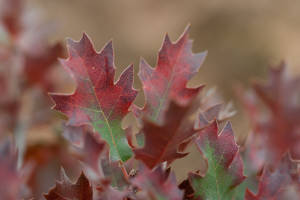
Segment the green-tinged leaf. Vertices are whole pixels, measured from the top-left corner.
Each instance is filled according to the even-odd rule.
[[[114,161],[126,161],[133,155],[127,141],[125,132],[121,126],[121,122],[124,116],[128,113],[128,109],[135,98],[137,93],[132,87],[133,81],[133,66],[128,67],[121,75],[119,80],[114,84],[115,67],[114,66],[112,42],[109,42],[99,54],[95,51],[91,42],[85,33],[82,38],[78,43],[68,39],[69,58],[61,62],[67,70],[75,79],[77,83],[77,90],[72,94],[52,94],[51,96],[56,104],[53,108],[60,111],[69,117],[68,125],[78,126],[84,124],[91,124],[93,127],[109,145],[110,149],[110,159]]]
[[[243,174],[243,163],[239,154],[238,147],[235,142],[233,132],[230,123],[227,123],[225,127],[218,136],[218,128],[216,120],[214,123],[199,132],[199,136],[196,141],[197,146],[206,159],[207,163],[207,170],[205,175],[194,174],[190,174],[190,181],[195,191],[195,196],[207,200],[236,200],[240,199],[244,192],[245,188],[241,184],[245,177]]]

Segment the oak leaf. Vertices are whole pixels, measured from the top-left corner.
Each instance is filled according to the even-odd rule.
[[[191,138],[196,132],[194,129],[194,122],[189,121],[188,117],[191,110],[191,104],[187,106],[180,106],[173,102],[171,102],[166,114],[164,123],[161,126],[149,120],[144,120],[143,127],[141,131],[145,136],[145,143],[143,148],[135,149],[134,148],[135,158],[141,160],[151,169],[157,165],[165,161],[169,163],[176,159],[181,158],[187,155],[187,153],[182,153],[177,150],[183,142]]]
[[[199,150],[205,157],[207,164],[207,169],[205,174],[201,174],[191,173],[189,177],[191,184],[195,191],[195,196],[202,199],[227,200],[238,199],[237,196],[240,196],[240,192],[244,192],[238,188],[245,178],[243,174],[243,165],[237,144],[235,143],[233,131],[230,123],[226,124],[222,131],[218,135],[218,123],[215,121],[205,128],[199,131],[199,136],[196,140],[196,143]]]
[[[243,93],[239,90],[239,95],[247,112],[256,137],[263,141],[264,150],[269,161],[274,163],[279,162],[288,150],[292,158],[296,160],[300,160],[300,136],[299,132],[300,128],[300,103],[299,99],[300,89],[300,78],[298,77],[293,78],[288,72],[286,65],[283,63],[276,68],[270,68],[269,73],[269,77],[266,83],[256,82],[253,84],[254,92],[250,91]]]
[[[176,43],[171,43],[169,36],[166,34],[162,47],[159,52],[157,64],[154,69],[147,64],[145,60],[141,59],[140,66],[139,77],[142,83],[146,101],[145,106],[141,109],[135,106],[132,109],[136,116],[146,115],[150,119],[156,122],[162,119],[165,112],[171,100],[181,105],[185,105],[197,96],[199,92],[204,86],[200,86],[196,88],[187,88],[186,86],[188,82],[198,71],[206,56],[206,52],[194,54],[192,52],[192,40],[189,39],[189,26]]]
[[[85,33],[79,42],[75,42],[69,39],[68,41],[69,59],[61,61],[64,66],[67,70],[75,79],[77,83],[76,91],[72,94],[50,94],[56,104],[53,108],[60,111],[69,117],[68,125],[77,126],[90,123],[93,127],[109,145],[110,149],[110,158],[114,161],[118,160],[125,161],[131,157],[132,153],[127,141],[125,133],[121,126],[121,121],[128,112],[129,107],[138,93],[132,88],[133,80],[133,66],[128,67],[121,75],[118,81],[114,84],[114,78],[115,70],[114,63],[112,42],[109,42],[100,53],[96,52],[88,36]]]
[[[245,200],[271,200],[292,199],[296,200],[300,198],[300,191],[291,197],[286,196],[290,192],[289,190],[293,185],[299,188],[295,189],[300,189],[299,173],[297,170],[297,163],[292,161],[289,156],[290,155],[285,155],[281,161],[275,169],[271,169],[268,165],[264,170],[260,179],[259,186],[257,194],[255,194],[248,189],[246,190]]]
[[[76,183],[72,183],[69,179],[65,173],[65,172],[62,168],[61,174],[61,178],[62,180],[56,183],[56,186],[49,191],[47,195],[46,193],[44,196],[47,200],[67,200],[71,199],[84,200],[92,200],[93,198],[93,191],[92,187],[89,182],[89,181],[83,173],[82,172],[80,176],[77,180]]]

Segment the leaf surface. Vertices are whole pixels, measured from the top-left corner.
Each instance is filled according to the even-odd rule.
[[[88,179],[86,177],[82,172],[80,176],[77,180],[76,183],[72,183],[67,176],[64,171],[63,169],[61,173],[62,178],[61,182],[57,182],[55,187],[48,192],[49,193],[44,195],[44,197],[48,200],[67,200],[71,199],[82,200],[92,200],[93,198],[93,191]]]
[[[100,181],[100,185],[97,186],[97,191],[96,195],[95,200],[111,200],[109,199],[116,200],[121,200],[128,199],[125,197],[127,197],[129,192],[127,190],[121,191],[111,186],[111,181],[107,179],[104,179]]]
[[[25,168],[26,170],[25,166],[23,169],[19,170],[17,168],[17,160],[18,158],[17,151],[12,142],[10,139],[6,139],[1,141],[0,146],[0,179],[3,180],[3,181],[0,188],[0,199],[11,200],[19,199],[25,194],[22,194],[22,188],[24,188],[25,182],[29,175],[29,170],[26,174]]]
[[[269,81],[265,84],[260,84],[258,83],[253,86],[259,98],[261,99],[271,112],[271,115],[267,122],[263,124],[263,130],[262,130],[267,137],[267,143],[269,146],[271,151],[281,156],[289,149],[293,159],[300,160],[300,152],[299,148],[300,142],[300,136],[299,132],[300,126],[300,79],[299,77],[295,78],[290,77],[287,73],[286,67],[284,63],[276,69],[271,69],[269,75]]]
[[[186,30],[176,43],[172,43],[168,35],[166,35],[162,47],[159,52],[157,65],[154,69],[147,64],[145,60],[141,60],[140,65],[139,77],[143,85],[143,88],[146,100],[146,104],[142,110],[136,107],[132,107],[136,116],[145,115],[150,119],[156,122],[162,119],[165,111],[167,108],[171,100],[172,100],[179,104],[186,104],[192,100],[198,93],[201,90],[202,86],[195,88],[187,88],[186,86],[188,81],[196,74],[205,58],[206,52],[194,54],[192,52],[192,41],[188,37],[189,27]]]
[[[84,124],[91,124],[93,127],[109,145],[110,149],[110,158],[114,161],[119,160],[126,161],[131,157],[132,153],[127,141],[124,131],[121,127],[121,121],[128,112],[128,109],[138,93],[132,88],[133,80],[133,66],[128,67],[121,75],[119,80],[114,84],[115,67],[114,66],[112,42],[109,42],[100,53],[96,53],[91,42],[85,33],[82,38],[78,43],[68,39],[69,58],[61,62],[69,72],[75,79],[77,83],[77,90],[72,94],[52,94],[51,96],[56,104],[53,108],[66,114],[69,118],[68,125],[72,125],[76,126]]]
[[[24,2],[21,0],[4,0],[0,1],[0,19],[7,32],[9,32],[13,37],[17,36],[20,32],[22,28],[23,25],[21,20],[21,16],[23,13],[23,7]]]
[[[176,159],[181,158],[187,155],[187,153],[179,153],[178,149],[181,143],[193,136],[196,132],[193,128],[193,123],[187,120],[189,115],[191,105],[187,106],[180,106],[174,103],[172,101],[166,114],[165,121],[163,125],[159,125],[153,122],[148,120],[144,120],[144,125],[142,131],[145,136],[145,144],[143,148],[138,149],[134,149],[135,158],[141,160],[150,168],[152,168],[160,163],[166,161],[171,162]]]
[[[264,150],[269,161],[273,163],[279,162],[288,150],[294,160],[300,160],[300,152],[299,148],[300,144],[300,136],[299,132],[300,128],[300,78],[298,77],[293,78],[290,74],[288,74],[287,68],[284,63],[283,63],[276,68],[270,68],[268,80],[264,83],[260,82],[255,82],[253,86],[254,91],[243,92],[239,91],[239,95],[249,116],[255,135],[258,139],[263,141]]]
[[[132,184],[138,187],[142,192],[146,192],[146,196],[149,198],[142,198],[144,199],[167,200],[182,200],[183,196],[183,192],[178,188],[176,180],[175,175],[174,173],[171,173],[169,169],[165,170],[160,166],[159,166],[153,170],[148,169],[146,166],[141,165],[139,171],[138,170],[138,175],[131,180]]]
[[[99,138],[99,135],[90,130],[88,126],[82,126],[78,127],[70,126],[64,126],[64,130],[63,135],[73,146],[78,152],[80,159],[84,164],[84,166],[90,168],[95,173],[99,173],[100,167],[99,163],[100,163],[100,156],[106,152],[106,146],[104,141]]]
[[[196,140],[197,146],[201,153],[205,156],[207,163],[207,170],[205,175],[200,174],[191,173],[189,178],[192,186],[195,191],[195,196],[203,199],[226,200],[239,199],[235,196],[239,196],[238,192],[241,192],[237,186],[242,183],[245,177],[243,174],[243,163],[239,153],[237,144],[235,143],[233,131],[230,123],[227,123],[224,128],[218,136],[218,126],[215,120],[211,125],[205,128],[199,132],[199,136]]]
[[[285,155],[282,160],[276,168],[275,170],[270,169],[269,166],[265,168],[262,175],[260,179],[259,186],[257,194],[255,194],[248,189],[247,189],[246,193],[245,200],[272,200],[291,199],[288,196],[287,197],[290,187],[294,184],[298,184],[298,190],[300,186],[299,177],[299,172],[297,172],[297,163],[291,161],[288,155]],[[300,193],[293,195],[292,199],[295,200],[300,198]]]

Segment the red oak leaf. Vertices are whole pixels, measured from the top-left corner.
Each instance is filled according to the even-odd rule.
[[[99,54],[95,51],[91,42],[85,33],[82,38],[78,43],[68,39],[69,58],[61,63],[75,79],[77,83],[77,90],[72,94],[52,94],[51,96],[56,104],[53,108],[66,114],[69,118],[68,125],[72,125],[77,126],[90,123],[93,127],[109,145],[110,149],[110,158],[113,160],[118,160],[127,161],[131,156],[131,150],[128,145],[125,133],[121,126],[121,119],[128,113],[128,109],[132,102],[135,98],[137,93],[132,87],[133,81],[133,66],[129,67],[123,72],[116,84],[114,80],[115,70],[113,56],[112,42],[109,42]]]
[[[300,194],[295,194],[290,197],[288,197],[290,190],[293,184],[298,184],[298,188],[300,186],[300,182],[297,183],[297,177],[299,180],[299,175],[297,171],[297,163],[293,162],[287,154],[273,171],[269,167],[265,167],[262,175],[260,179],[258,191],[256,195],[251,192],[251,191],[247,189],[245,197],[245,200],[280,200],[285,199],[296,200],[300,198]]]
[[[207,169],[205,175],[193,173],[190,174],[190,181],[193,188],[194,188],[196,197],[200,197],[204,199],[217,199],[228,200],[235,199],[235,197],[240,195],[244,191],[239,191],[238,185],[242,183],[245,178],[243,174],[243,164],[241,157],[239,153],[239,149],[234,139],[234,134],[230,123],[227,123],[219,135],[218,132],[218,125],[215,120],[212,124],[203,129],[199,131],[199,137],[196,139],[196,143],[199,150],[205,157],[207,164]]]
[[[151,169],[155,166],[165,161],[171,162],[176,159],[181,158],[187,155],[187,153],[179,153],[178,149],[181,143],[193,136],[196,132],[193,127],[193,122],[189,121],[188,117],[191,111],[191,104],[187,106],[180,106],[173,102],[171,103],[165,117],[165,121],[162,125],[158,125],[153,122],[148,120],[144,120],[144,125],[141,131],[145,134],[145,144],[143,148],[138,149],[134,149],[135,158],[141,160]]]
[[[199,110],[198,117],[195,121],[195,129],[199,130],[209,125],[215,120],[217,120],[218,124],[220,124],[224,122],[229,118],[235,115],[235,110],[234,110],[231,102],[225,104],[221,96],[217,93],[215,88],[212,88],[201,94],[204,94],[200,96],[198,105],[196,105],[195,110],[197,109]],[[179,150],[181,152],[185,150],[192,140],[192,139],[188,140],[180,145]]]
[[[192,53],[192,40],[189,40],[188,35],[189,29],[188,27],[184,33],[176,43],[171,42],[168,35],[165,36],[164,42],[159,54],[157,65],[154,69],[147,64],[145,60],[141,60],[139,76],[141,80],[146,99],[146,104],[142,110],[133,106],[133,111],[139,118],[141,114],[145,115],[149,118],[156,122],[162,119],[165,111],[171,99],[172,100],[181,105],[186,104],[192,100],[198,93],[201,90],[202,86],[195,88],[186,88],[187,83],[197,72],[205,58],[206,52],[195,54]]]
[[[170,169],[166,170],[165,170],[160,166],[158,166],[155,170],[151,170],[149,169],[145,166],[141,165],[137,175],[131,180],[132,184],[138,187],[140,190],[137,195],[138,196],[139,192],[141,193],[146,192],[145,196],[149,198],[142,198],[145,199],[156,199],[177,200],[181,200],[183,197],[183,192],[178,188],[175,176],[175,174],[170,172]]]
[[[56,183],[56,186],[52,189],[46,194],[43,196],[48,200],[67,200],[71,199],[82,200],[92,200],[93,198],[93,191],[88,179],[86,177],[82,172],[80,176],[77,180],[76,183],[72,183],[67,176],[64,171],[65,170],[62,170],[61,175],[62,180],[61,181]]]
[[[256,83],[254,85],[255,94],[244,96],[242,96],[242,100],[249,115],[252,125],[257,136],[264,141],[264,145],[267,155],[268,160],[271,162],[278,162],[286,152],[289,151],[293,159],[300,160],[300,103],[299,99],[300,89],[300,78],[294,78],[290,77],[283,62],[277,69],[271,67],[269,74],[269,79],[266,84]],[[263,104],[258,103],[260,99]]]

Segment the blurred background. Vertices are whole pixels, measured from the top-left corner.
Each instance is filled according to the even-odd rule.
[[[168,33],[173,41],[177,40],[187,25],[191,24],[190,36],[194,41],[193,52],[208,50],[208,55],[198,74],[190,81],[189,85],[194,86],[205,83],[207,88],[216,87],[218,92],[223,96],[226,101],[233,101],[238,112],[231,120],[237,135],[239,144],[243,144],[245,138],[248,133],[248,126],[244,119],[243,115],[239,110],[239,105],[236,100],[233,89],[238,83],[248,86],[253,78],[264,78],[267,72],[267,67],[271,65],[278,65],[283,59],[287,63],[291,74],[300,74],[300,1],[290,0],[282,1],[278,0],[242,1],[229,0],[225,1],[215,1],[193,0],[186,1],[178,0],[166,0],[162,1],[154,0],[37,0],[27,0],[25,6],[31,21],[42,21],[46,26],[47,40],[51,45],[62,41],[65,48],[65,38],[69,37],[75,40],[79,40],[85,31],[95,43],[95,48],[99,51],[112,38],[115,51],[115,62],[117,69],[117,76],[130,64],[134,63],[135,73],[135,88],[142,91],[140,82],[137,76],[140,57],[145,58],[151,65],[155,67],[158,51],[161,46],[165,33]],[[75,88],[74,82],[58,63],[51,70],[51,75],[56,77],[55,86],[41,92],[72,92]],[[27,144],[34,144],[38,141],[43,141],[47,143],[55,139],[55,128],[49,125],[27,126]],[[175,171],[179,181],[183,180],[185,173],[192,169],[197,169],[199,163],[195,163],[195,158],[200,155],[193,149],[191,155],[184,159],[174,163]],[[54,112],[51,122],[55,127],[62,121],[59,115]],[[6,43],[8,36],[3,27],[0,32],[0,43]],[[138,105],[142,106],[144,102],[144,97],[141,91],[135,102]],[[37,26],[32,31],[40,31],[41,26]],[[37,48],[26,44],[24,48]],[[134,116],[130,116],[125,120],[130,121]],[[58,55],[64,57],[66,52]],[[47,105],[52,104],[48,98]],[[29,98],[24,94],[23,99]],[[33,101],[40,101],[35,97]],[[26,105],[22,112],[26,112]],[[186,165],[187,161],[192,165]]]
[[[77,0],[31,0],[29,5],[38,7],[46,21],[56,24],[56,30],[51,39],[57,41],[65,40],[66,36],[79,41],[83,32],[87,33],[94,42],[96,48],[99,52],[106,42],[113,39],[115,51],[115,61],[117,68],[117,76],[126,67],[133,62],[137,75],[140,57],[145,58],[151,65],[155,67],[158,51],[161,46],[165,34],[168,33],[173,41],[177,40],[187,25],[191,24],[190,38],[194,40],[193,52],[208,50],[207,58],[197,75],[190,81],[190,86],[206,84],[208,88],[215,87],[228,100],[234,100],[232,87],[239,82],[247,85],[251,79],[264,77],[269,66],[277,65],[284,60],[288,65],[291,73],[300,73],[300,58],[299,54],[300,46],[300,2],[292,0],[282,1],[265,0],[257,1],[237,1],[233,0],[223,1],[213,1],[191,0],[187,1],[175,0],[160,1],[156,0],[128,0],[124,1],[110,0],[91,0],[87,1]],[[140,92],[135,103],[143,105],[144,96]],[[135,76],[135,88],[141,89],[140,82],[137,76]],[[238,114],[236,118],[241,118]]]

